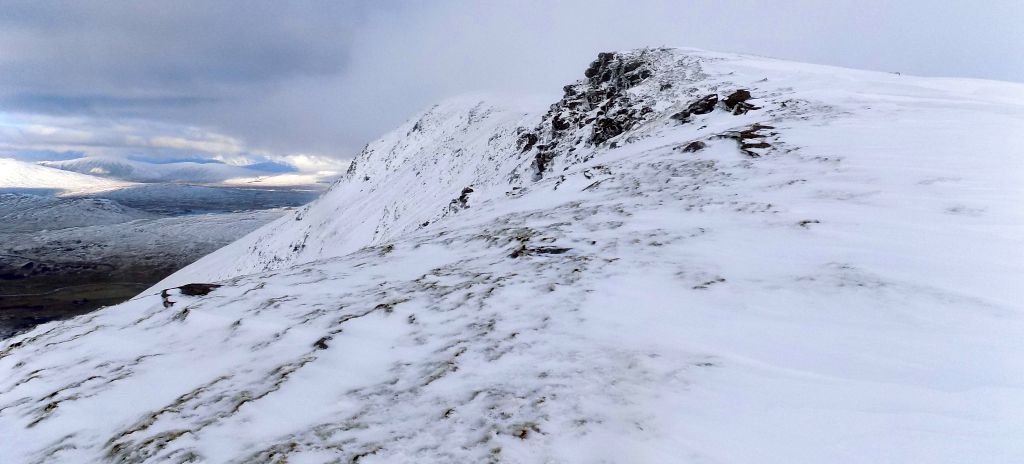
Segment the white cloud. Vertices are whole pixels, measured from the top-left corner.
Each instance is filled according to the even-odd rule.
[[[293,155],[269,155],[268,158],[274,161],[280,162],[294,166],[304,172],[311,172],[326,171],[341,172],[347,169],[350,162],[349,160],[341,160],[324,156],[304,154],[297,154]]]
[[[154,160],[206,158],[240,166],[270,161],[290,165],[302,173],[341,172],[347,167],[347,161],[315,154],[279,154],[251,148],[238,138],[196,127],[142,120],[110,122],[100,119],[13,113],[0,113],[0,154],[19,159],[18,152],[32,152],[32,160],[38,160],[37,152],[44,151],[60,152],[73,151],[85,155],[125,157],[130,156],[149,158]]]

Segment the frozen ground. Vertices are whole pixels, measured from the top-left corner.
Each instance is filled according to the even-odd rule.
[[[419,462],[1011,463],[1024,461],[1024,314],[1024,213],[1019,204],[1024,195],[1024,85],[986,81],[917,78],[690,50],[648,50],[601,57],[550,111],[462,99],[432,108],[366,149],[345,179],[319,200],[188,266],[130,302],[67,321],[49,324],[0,343],[0,434],[4,455],[13,462]],[[170,286],[215,281],[220,287]]]

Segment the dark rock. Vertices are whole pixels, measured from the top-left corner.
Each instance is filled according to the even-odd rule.
[[[717,94],[709,94],[689,104],[686,109],[674,114],[669,118],[682,122],[688,122],[690,117],[693,115],[698,115],[710,113],[714,110],[719,100]]]
[[[548,152],[539,152],[534,159],[533,167],[535,172],[534,179],[538,181],[547,170],[554,158],[554,153]]]
[[[202,296],[208,294],[215,289],[220,287],[222,285],[206,283],[190,283],[177,288],[179,289],[182,295],[191,296]]]
[[[450,211],[454,212],[469,207],[468,202],[469,194],[475,191],[471,186],[467,186],[462,190],[460,195],[457,199],[453,199],[450,203],[449,207]]]
[[[638,60],[624,64],[623,69],[623,73],[630,73],[638,69],[643,63]]]
[[[526,133],[519,137],[518,144],[522,153],[526,152],[533,148],[536,143],[537,143],[538,139],[537,135],[533,133]]]
[[[169,289],[165,289],[161,291],[161,293],[162,303],[164,308],[168,308],[173,306],[174,302],[169,299],[170,295],[169,294]]]
[[[766,142],[758,142],[756,143],[745,143],[741,145],[741,150],[747,150],[755,148],[769,148],[772,146]]]
[[[760,132],[769,129],[773,129],[775,127],[756,123],[746,129],[738,131],[730,131],[716,135],[716,138],[722,138],[731,139],[737,142],[741,151],[745,154],[753,158],[760,157],[759,153],[752,151],[754,149],[761,149],[770,148],[772,144],[760,139],[765,139],[774,134],[764,134]],[[754,139],[760,140],[755,142]]]
[[[745,114],[747,112],[751,110],[761,109],[747,102],[752,96],[748,90],[740,89],[727,96],[723,102],[727,109],[729,109],[735,115]]]
[[[690,104],[687,109],[692,114],[697,114],[697,115],[709,113],[713,111],[719,100],[717,94],[710,94]]]
[[[527,250],[532,253],[545,254],[562,254],[567,252],[571,250],[571,248],[555,247],[538,247],[532,248]]]
[[[467,186],[462,190],[459,198],[457,199],[462,206],[467,207],[468,203],[469,194],[475,191],[473,188]]]
[[[519,146],[522,151],[529,151],[530,147],[537,148],[538,152],[532,164],[533,180],[540,180],[550,168],[555,157],[570,154],[581,142],[591,146],[604,144],[634,128],[655,112],[649,105],[640,105],[637,97],[626,91],[652,77],[653,73],[646,55],[642,52],[637,54],[600,53],[584,72],[585,80],[563,88],[564,96],[560,101],[552,105],[541,124],[530,132],[533,136],[524,135],[520,137]],[[589,134],[582,133],[581,129],[589,130]]]
[[[688,144],[681,149],[682,152],[687,153],[693,153],[701,150],[706,148],[706,144],[701,141],[693,141]]]
[[[587,70],[584,73],[585,77],[592,79],[602,73],[609,62],[614,58],[615,54],[614,52],[603,52],[598,54],[598,59],[591,63]]]
[[[731,109],[735,107],[738,103],[744,102],[750,99],[751,95],[749,91],[744,89],[740,89],[727,96],[724,102],[727,108]]]
[[[756,123],[749,128],[738,133],[739,138],[742,139],[767,138],[767,135],[758,133],[759,131],[767,129],[774,129],[774,126],[763,125]]]
[[[316,341],[313,345],[315,349],[322,350],[326,349],[330,346],[326,343],[332,338],[328,336],[325,336]]]
[[[553,130],[558,131],[569,129],[571,126],[570,122],[561,118],[561,115],[555,115],[552,119],[552,126]]]
[[[512,258],[517,258],[525,255],[536,254],[563,254],[571,250],[571,248],[555,247],[550,246],[532,247],[534,248],[528,247],[524,244],[512,252],[509,256]]]

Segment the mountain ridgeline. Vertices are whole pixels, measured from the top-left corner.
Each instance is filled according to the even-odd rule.
[[[49,323],[0,343],[0,435],[3,456],[13,462],[348,462],[780,462],[1012,462],[1024,459],[1024,421],[1010,412],[1024,401],[1024,320],[1018,279],[1024,274],[1024,220],[1021,146],[1006,137],[1024,130],[1024,85],[979,80],[922,78],[687,49],[644,49],[601,54],[553,105],[468,96],[439,103],[364,148],[343,178],[317,200],[176,272],[129,302],[65,321]]]

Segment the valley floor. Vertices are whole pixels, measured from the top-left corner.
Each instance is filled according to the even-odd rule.
[[[230,211],[234,208],[283,204],[300,204],[313,195],[288,191],[279,195],[272,191],[255,192],[247,189],[218,189],[184,186],[153,186],[131,192],[108,192],[88,197],[60,197],[25,194],[0,194],[0,339],[22,332],[42,323],[71,317],[125,301],[184,266],[284,214],[287,208],[260,209],[252,211]],[[189,215],[198,207],[211,205],[220,209]],[[173,200],[188,192],[177,206]],[[161,196],[156,193],[169,191],[174,194]],[[210,195],[229,190],[229,195]]]

